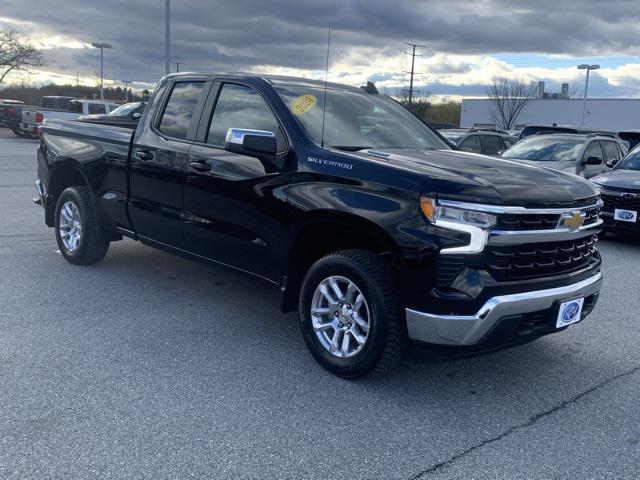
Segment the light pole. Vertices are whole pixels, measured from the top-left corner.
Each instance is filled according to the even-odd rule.
[[[104,72],[103,66],[104,62],[103,63],[104,55],[104,49],[108,49],[112,48],[112,45],[108,43],[100,43],[96,42],[91,44],[92,46],[100,49],[100,100],[104,100],[103,90]]]
[[[586,79],[583,103],[582,120],[580,125],[585,126],[585,120],[587,104],[588,89],[589,81],[589,75],[591,70],[596,70],[600,68],[600,65],[581,64],[576,67],[581,70],[586,70]]]
[[[128,103],[128,85],[130,82],[130,80],[124,80],[123,82],[125,85],[125,103]]]
[[[170,38],[170,0],[165,0],[165,75],[170,73]]]

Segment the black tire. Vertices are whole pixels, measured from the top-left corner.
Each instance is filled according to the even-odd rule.
[[[373,252],[362,250],[343,250],[325,256],[312,265],[303,281],[299,301],[299,309],[302,333],[307,346],[318,363],[333,374],[346,378],[354,378],[372,373],[381,374],[395,366],[405,350],[407,343],[406,322],[403,310],[399,305],[394,271],[389,264]],[[360,351],[356,353],[352,357],[340,358],[331,353],[322,345],[312,325],[311,310],[313,295],[321,282],[331,276],[339,276],[344,277],[355,283],[364,296],[369,307],[369,333]]]
[[[20,130],[16,129],[12,129],[13,133],[17,136],[20,137],[24,137],[24,132]]]
[[[602,231],[598,233],[598,239],[604,239],[608,233],[608,232],[604,230],[600,230]]]
[[[55,210],[55,228],[56,240],[60,251],[63,257],[69,262],[76,265],[88,265],[97,263],[105,257],[109,247],[109,241],[99,239],[97,235],[97,228],[94,210],[89,189],[85,187],[76,186],[65,189],[60,196],[57,202]],[[77,246],[72,249],[67,248],[62,238],[60,228],[62,209],[69,201],[79,210],[81,232],[80,239]]]

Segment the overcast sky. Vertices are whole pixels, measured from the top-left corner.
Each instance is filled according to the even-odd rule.
[[[411,58],[404,54],[404,40],[427,45],[416,60],[416,86],[424,93],[446,96],[483,96],[488,83],[496,76],[520,77],[530,80],[546,80],[550,91],[559,90],[560,82],[571,82],[573,94],[582,93],[585,73],[575,69],[578,63],[598,63],[603,67],[593,75],[588,94],[595,97],[640,97],[640,0],[583,1],[545,0],[466,0],[172,0],[172,57],[184,63],[180,70],[251,71],[323,78],[328,26],[333,27],[329,79],[358,86],[369,80],[393,90],[407,85]],[[92,41],[110,42],[114,49],[105,52],[105,77],[114,82],[133,80],[138,86],[153,85],[164,72],[164,0],[0,0],[0,29],[17,29],[45,51],[46,66],[40,71],[23,78],[28,82],[75,82],[77,72],[84,83],[95,84],[99,65],[99,51],[89,47]]]

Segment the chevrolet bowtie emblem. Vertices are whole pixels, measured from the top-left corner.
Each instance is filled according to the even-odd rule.
[[[584,223],[586,215],[585,212],[576,211],[574,212],[567,212],[562,215],[559,223],[559,227],[564,227],[570,230],[576,230],[580,228]]]

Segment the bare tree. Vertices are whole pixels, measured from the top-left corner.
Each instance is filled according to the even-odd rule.
[[[487,90],[487,94],[492,102],[492,109],[491,114],[493,119],[498,127],[506,130],[514,128],[519,116],[536,97],[536,85],[519,80],[512,80],[505,78],[498,78],[494,82]]]
[[[30,68],[42,66],[43,62],[42,53],[29,43],[22,40],[17,31],[0,31],[0,85],[7,75],[12,72],[28,72]]]

